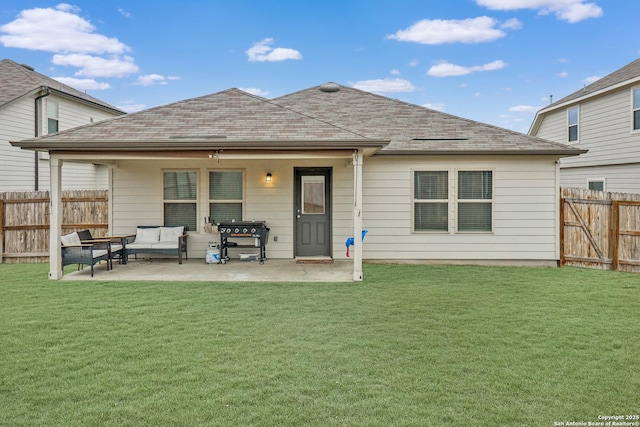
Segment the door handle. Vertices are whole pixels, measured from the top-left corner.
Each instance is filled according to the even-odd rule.
[[[299,215],[298,213],[297,218],[300,219],[301,217],[300,213]]]

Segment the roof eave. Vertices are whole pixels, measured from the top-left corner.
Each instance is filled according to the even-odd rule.
[[[94,145],[89,142],[81,142],[77,141],[69,142],[50,142],[39,139],[30,139],[16,142],[12,141],[11,145],[27,150],[64,152],[68,151],[79,152],[111,152],[116,151],[120,152],[133,151],[137,152],[152,151],[161,151],[165,152],[176,151],[223,150],[316,150],[358,149],[379,150],[388,144],[390,140],[301,140],[253,140],[213,139],[201,140],[169,139],[145,141],[103,141],[98,145]]]
[[[575,156],[589,152],[588,150],[580,149],[572,149],[568,150],[562,149],[539,149],[491,150],[453,150],[440,149],[436,150],[382,150],[377,152],[375,156],[391,156],[396,155],[401,156],[410,155],[414,156],[419,155],[442,156],[477,155],[485,156],[492,155],[537,155],[565,157]]]

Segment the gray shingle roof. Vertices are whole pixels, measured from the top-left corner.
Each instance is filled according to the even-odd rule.
[[[82,145],[83,149],[107,149],[111,148],[126,149],[134,146],[138,149],[192,149],[212,147],[244,146],[248,144],[266,147],[282,146],[283,142],[300,143],[307,141],[365,141],[369,138],[283,107],[268,100],[237,89],[229,89],[214,94],[182,101],[119,117],[39,138],[36,143],[59,148]]]
[[[427,152],[445,153],[450,152],[488,153],[551,152],[581,153],[576,148],[451,115],[412,104],[352,88],[330,84],[340,88],[336,91],[325,91],[321,90],[324,85],[318,86],[274,99],[274,102],[348,129],[371,138],[387,139],[391,141],[389,145],[380,151],[380,154],[389,154]]]
[[[334,84],[326,84],[270,100],[249,94],[237,89],[230,89],[214,94],[187,100],[108,120],[99,123],[13,144],[24,148],[39,149],[91,151],[233,149],[259,149],[298,148],[327,149],[360,147],[383,148],[378,154],[531,154],[576,155],[585,151],[576,148],[450,115],[408,103]],[[323,90],[329,85],[332,91]]]
[[[0,61],[0,107],[18,98],[31,92],[35,91],[44,86],[56,91],[72,96],[107,109],[116,111],[124,114],[125,112],[107,103],[35,71],[8,59],[4,59]]]

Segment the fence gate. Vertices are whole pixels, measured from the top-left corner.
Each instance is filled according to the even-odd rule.
[[[640,195],[634,194],[613,193],[581,189],[563,188],[560,208],[560,225],[561,265],[569,265],[610,270],[640,272]]]

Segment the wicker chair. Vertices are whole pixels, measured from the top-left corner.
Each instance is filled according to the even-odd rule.
[[[80,267],[84,265],[89,265],[91,269],[91,277],[94,277],[94,265],[102,261],[107,261],[107,270],[111,269],[111,244],[109,240],[97,241],[93,243],[82,243],[77,232],[64,235],[61,237],[62,249],[62,266],[77,264]]]
[[[82,243],[93,243],[102,242],[106,240],[110,242],[110,260],[111,264],[110,266],[112,269],[112,260],[118,257],[119,263],[122,263],[124,250],[124,246],[127,241],[122,237],[115,237],[111,236],[101,237],[94,238],[89,230],[77,231],[78,235]]]

